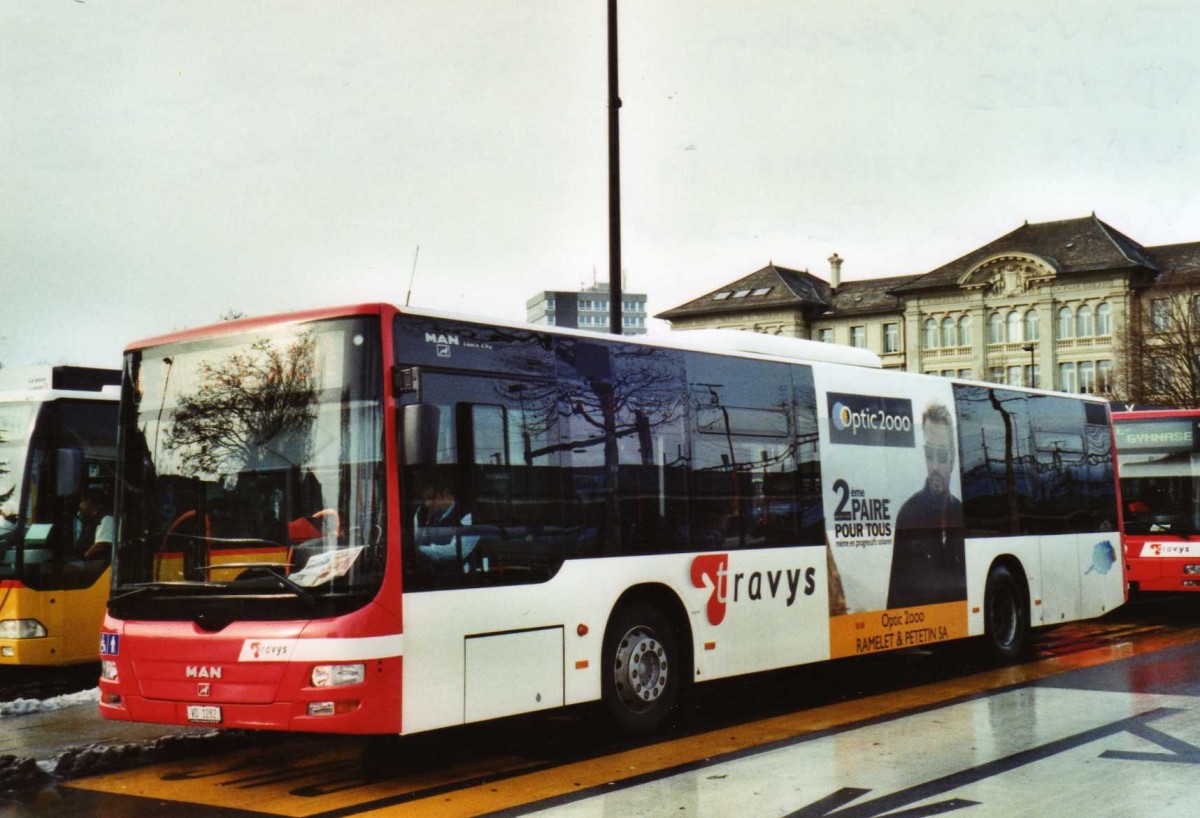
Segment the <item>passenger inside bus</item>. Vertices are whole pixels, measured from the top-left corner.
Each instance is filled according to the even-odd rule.
[[[414,515],[414,532],[418,553],[441,565],[461,564],[464,571],[470,570],[469,559],[479,539],[478,535],[464,536],[464,529],[472,525],[472,515],[456,502],[455,494],[448,484],[438,482],[424,489],[421,494],[421,502]]]
[[[98,559],[110,557],[114,536],[114,517],[106,511],[106,504],[102,493],[96,489],[88,488],[80,495],[79,509],[75,526],[74,552],[79,559]]]

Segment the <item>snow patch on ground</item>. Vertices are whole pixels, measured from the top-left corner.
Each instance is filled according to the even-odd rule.
[[[44,700],[19,698],[8,702],[0,702],[0,718],[56,711],[84,704],[97,704],[99,700],[99,687],[92,689],[53,697]]]

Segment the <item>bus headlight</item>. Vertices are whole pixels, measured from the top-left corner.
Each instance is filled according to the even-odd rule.
[[[118,673],[117,664],[114,660],[102,660],[102,669],[101,678],[107,681],[114,682],[118,682]]]
[[[315,687],[331,687],[358,684],[363,683],[365,676],[365,664],[330,665],[314,666],[311,675],[311,684]]]
[[[1183,569],[1183,575],[1200,575],[1200,564],[1186,564]]]
[[[44,626],[38,621],[34,619],[12,619],[8,620],[0,620],[0,638],[19,639],[43,638],[47,636],[47,632]]]

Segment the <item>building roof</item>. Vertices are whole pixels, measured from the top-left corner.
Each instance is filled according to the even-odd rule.
[[[828,308],[828,284],[810,273],[769,264],[759,270],[690,301],[656,315],[660,319],[673,320],[689,316],[727,313],[743,313],[749,310],[811,307]]]
[[[1150,247],[1145,248],[1146,253],[1156,264],[1160,270],[1169,271],[1170,276],[1179,276],[1190,278],[1200,276],[1200,242],[1185,243]]]
[[[892,291],[921,277],[917,274],[842,282],[835,293],[830,283],[806,271],[799,271],[770,264],[751,274],[655,316],[667,320],[703,315],[716,315],[788,307],[820,314],[846,315],[891,312],[903,308],[900,300]],[[755,296],[754,292],[770,288],[768,292]],[[738,293],[746,294],[735,298]]]
[[[922,274],[860,280],[843,281],[835,293],[832,293],[832,305],[828,313],[833,316],[887,312],[896,312],[903,309],[902,301],[893,291],[922,277]],[[825,291],[830,291],[830,285],[824,284]]]
[[[1067,274],[1134,266],[1154,270],[1159,269],[1144,247],[1103,222],[1094,215],[1088,217],[1032,224],[1027,223],[1009,233],[893,290],[899,294],[956,285],[960,279],[978,263],[1003,252],[1022,252],[1042,257],[1061,274]]]

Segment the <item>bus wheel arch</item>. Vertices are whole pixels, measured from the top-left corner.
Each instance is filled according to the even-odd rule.
[[[989,569],[986,582],[983,607],[985,640],[992,653],[1002,661],[1012,661],[1023,655],[1029,645],[1031,624],[1030,597],[1027,576],[1019,560],[1011,556],[1002,556],[993,561]]]
[[[676,595],[665,585],[643,585],[627,590],[614,606],[605,628],[602,652],[601,698],[615,729],[626,735],[645,735],[661,729],[677,710],[684,691],[690,683],[693,664],[691,653],[692,640],[685,609]]]

